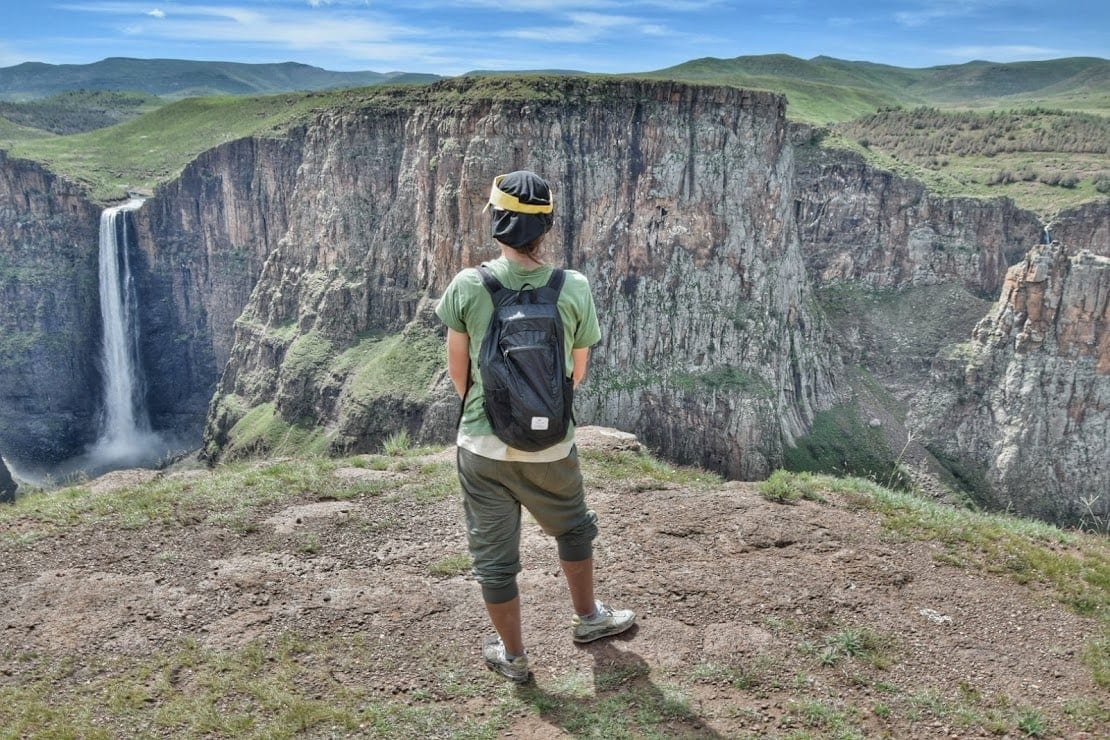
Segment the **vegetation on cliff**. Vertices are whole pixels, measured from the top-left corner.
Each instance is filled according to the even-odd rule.
[[[1042,108],[985,112],[963,111],[944,111],[931,107],[884,110],[834,126],[826,143],[860,152],[873,164],[924,181],[932,191],[945,195],[1008,196],[1019,206],[1034,211],[1047,221],[1059,211],[1110,193],[1110,117]]]
[[[128,92],[78,90],[60,93],[46,99],[17,103],[0,101],[0,117],[20,126],[41,130],[60,135],[74,134],[107,127],[138,116],[164,105],[164,101],[151,94]]]

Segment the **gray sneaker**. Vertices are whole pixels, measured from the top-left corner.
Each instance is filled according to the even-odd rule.
[[[576,615],[572,618],[573,630],[573,641],[580,643],[585,643],[622,633],[632,627],[635,622],[635,613],[630,610],[615,610],[600,601],[595,601],[595,615],[591,618],[584,618]]]
[[[499,637],[493,636],[484,641],[482,651],[486,664],[490,669],[498,672],[517,683],[526,683],[530,677],[529,663],[526,655],[516,657],[511,660],[507,659],[504,645]]]

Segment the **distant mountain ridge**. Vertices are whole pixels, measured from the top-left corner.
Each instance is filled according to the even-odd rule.
[[[850,61],[824,56],[802,59],[784,53],[723,59],[708,56],[663,69],[626,74],[630,76],[769,89],[787,94],[794,117],[816,121],[845,120],[888,106],[906,105],[975,106],[1050,106],[1094,111],[1110,111],[1110,60],[1094,57],[1079,57],[1008,63],[981,61],[921,68],[906,68],[865,61]],[[0,100],[34,100],[73,90],[137,91],[173,98],[223,94],[238,95],[320,90],[391,83],[429,83],[444,77],[436,74],[362,71],[338,72],[294,62],[266,64],[116,57],[85,65],[58,65],[30,62],[0,69]],[[589,75],[588,71],[556,70],[474,70],[463,76],[548,75]]]
[[[721,58],[708,57],[693,60],[671,67],[635,75],[644,77],[772,89],[786,93],[795,114],[815,121],[844,120],[873,111],[876,107],[902,105],[978,106],[1022,106],[1039,105],[1102,112],[1110,110],[1110,60],[1088,56],[1040,61],[1001,63],[980,61],[924,68],[904,68],[863,61],[848,61],[822,56],[806,60],[783,54]]]
[[[28,100],[46,97],[70,90],[110,90],[146,92],[165,97],[187,97],[218,94],[259,94],[352,87],[388,83],[424,83],[439,79],[438,75],[397,72],[382,73],[369,71],[337,72],[295,62],[262,64],[164,59],[141,59],[116,57],[85,65],[54,65],[37,62],[29,62],[0,69],[0,100]]]

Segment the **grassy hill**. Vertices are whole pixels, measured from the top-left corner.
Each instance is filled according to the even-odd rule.
[[[716,84],[751,86],[783,92],[789,100],[788,114],[792,119],[814,123],[833,123],[868,114],[884,107],[930,105],[949,108],[1046,106],[1075,110],[1110,112],[1110,59],[1080,58],[1001,64],[982,62],[918,69],[911,69],[822,57],[804,60],[786,55],[763,55],[730,59],[704,58],[648,73],[643,76]]]
[[[552,541],[527,522],[523,532],[523,613],[534,679],[519,688],[483,668],[477,646],[490,631],[469,566],[452,449],[415,449],[395,438],[378,454],[336,459],[256,460],[207,470],[123,471],[50,493],[33,493],[0,510],[0,656],[0,735],[104,738],[130,736],[310,737],[679,737],[780,738],[1100,736],[1110,724],[1110,551],[1106,538],[946,507],[861,480],[778,473],[763,484],[728,483],[697,469],[674,468],[587,428],[579,439],[584,473],[602,531],[596,546],[599,596],[638,612],[639,626],[620,638],[576,647],[568,636],[568,601]]]
[[[186,164],[202,152],[220,143],[252,135],[283,134],[293,122],[317,109],[340,105],[349,93],[330,93],[294,93],[272,96],[214,96],[184,99],[118,125],[69,136],[24,136],[28,130],[8,130],[9,139],[5,142],[5,131],[0,127],[0,147],[8,148],[13,156],[35,160],[83,185],[94,199],[109,201],[123,197],[126,191],[147,191],[179,174]]]
[[[706,58],[638,76],[776,90],[788,97],[788,118],[830,128],[824,143],[859,150],[875,164],[922,180],[939,193],[983,196],[1006,195],[1045,216],[1102,194],[1097,184],[1107,179],[1104,115],[1110,110],[1110,60],[1081,58],[999,65],[982,62],[920,70],[818,57],[807,61],[782,54],[726,60]],[[122,198],[124,190],[147,190],[179,173],[188,161],[215,143],[250,135],[277,135],[313,110],[346,105],[401,105],[411,101],[463,94],[454,86],[378,86],[311,93],[291,92],[273,96],[214,96],[186,99],[109,128],[52,138],[31,127],[56,118],[68,126],[83,119],[78,113],[62,112],[69,100],[103,107],[103,93],[81,93],[13,107],[23,114],[24,126],[0,116],[0,146],[15,155],[39,161],[86,185],[98,200]],[[207,63],[210,74],[233,74],[241,89],[289,84],[305,65],[230,65]],[[543,85],[555,75],[509,75],[492,73],[479,76],[471,93],[524,98],[545,94]],[[179,63],[153,59],[155,78],[164,66],[170,75]],[[137,60],[105,60],[135,74]],[[308,68],[315,84],[338,81],[330,77]],[[1013,112],[1001,118],[986,107]],[[1076,136],[1087,142],[1078,150],[1071,141]],[[395,80],[423,79],[396,75]]]
[[[347,72],[335,72],[299,63],[259,64],[162,59],[109,58],[95,63],[82,65],[53,65],[31,62],[0,69],[0,100],[29,100],[74,90],[138,91],[175,99],[205,95],[235,95],[317,90],[396,82],[430,82],[439,76],[407,73]]]

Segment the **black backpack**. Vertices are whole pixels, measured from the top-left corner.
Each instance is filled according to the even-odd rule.
[[[495,435],[509,446],[524,451],[539,451],[563,441],[572,422],[573,382],[566,372],[564,326],[556,304],[566,276],[563,269],[555,268],[547,284],[538,288],[526,285],[519,291],[505,288],[484,264],[478,268],[485,286],[491,296],[494,310],[480,349],[479,370],[484,388],[484,406]]]

